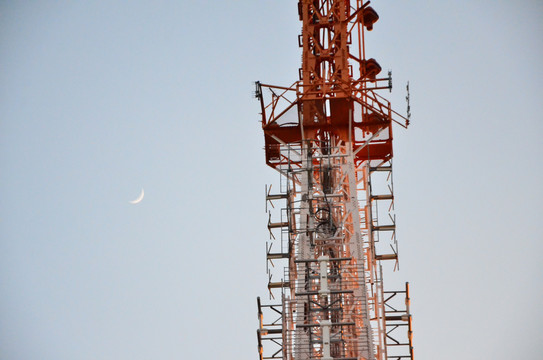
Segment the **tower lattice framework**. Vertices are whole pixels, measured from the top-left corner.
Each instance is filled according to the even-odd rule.
[[[260,359],[283,359],[288,360],[331,359],[358,360],[413,359],[412,335],[408,284],[400,291],[384,291],[382,263],[388,261],[396,268],[398,264],[392,174],[392,123],[407,127],[408,119],[392,110],[389,102],[378,94],[379,90],[392,89],[391,75],[380,77],[381,68],[375,59],[366,58],[364,46],[365,35],[380,17],[368,2],[343,0],[299,0],[298,13],[303,26],[298,45],[303,49],[299,80],[287,87],[256,83],[256,97],[260,100],[265,143],[266,163],[282,175],[279,192],[267,191],[267,203],[274,207],[269,219],[270,241],[265,245],[269,277],[268,287],[272,303],[264,305],[258,297],[259,328],[257,332]]]

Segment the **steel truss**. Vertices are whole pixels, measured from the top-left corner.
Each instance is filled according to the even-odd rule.
[[[258,299],[259,328],[257,332],[260,359],[308,360],[313,359],[330,360],[334,359],[357,360],[413,359],[411,316],[409,310],[409,290],[384,291],[382,262],[391,261],[398,266],[392,175],[392,124],[396,118],[408,121],[391,109],[390,103],[375,92],[380,89],[391,87],[391,78],[377,78],[381,68],[374,59],[366,59],[364,51],[364,30],[370,30],[379,17],[372,8],[360,1],[301,0],[298,8],[303,27],[299,41],[304,53],[299,81],[288,88],[257,83],[256,94],[261,104],[267,164],[281,173],[280,192],[266,191],[266,203],[272,206],[268,223],[271,239],[266,245],[267,266],[269,277],[268,288],[275,305],[265,305]],[[358,44],[358,52],[349,52],[353,42]],[[404,295],[403,305],[397,301]]]

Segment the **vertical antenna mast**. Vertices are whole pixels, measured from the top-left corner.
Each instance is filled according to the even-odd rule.
[[[380,77],[381,67],[374,58],[366,58],[364,46],[365,31],[371,31],[379,16],[368,2],[341,0],[299,0],[298,12],[303,28],[298,42],[302,50],[302,66],[299,70],[299,81],[288,87],[256,83],[256,97],[260,100],[265,141],[266,164],[280,172],[282,185],[279,193],[266,192],[266,201],[277,205],[269,216],[270,240],[266,247],[269,277],[268,287],[273,304],[263,305],[258,297],[259,328],[257,332],[260,359],[308,360],[313,359],[376,360],[397,359],[413,359],[411,321],[408,284],[400,291],[384,291],[382,262],[391,262],[396,270],[398,264],[392,174],[392,122],[407,128],[407,119],[391,109],[390,103],[376,92],[392,87],[390,76]]]

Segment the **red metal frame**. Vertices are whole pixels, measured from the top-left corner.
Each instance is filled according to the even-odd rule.
[[[283,174],[289,185],[285,194],[267,195],[267,200],[286,200],[286,218],[268,223],[270,234],[279,229],[289,241],[282,253],[273,253],[267,248],[267,261],[288,259],[284,277],[279,281],[270,281],[268,285],[271,295],[276,290],[281,290],[281,304],[272,306],[258,304],[260,324],[258,335],[260,359],[313,359],[413,359],[412,334],[408,287],[388,298],[383,286],[381,261],[398,259],[394,223],[384,223],[378,217],[378,204],[386,203],[390,210],[393,206],[392,185],[387,185],[391,193],[377,194],[372,189],[372,173],[381,172],[392,173],[393,142],[392,123],[408,128],[408,119],[392,110],[389,101],[377,94],[379,90],[391,88],[391,77],[379,77],[381,67],[376,60],[365,56],[365,31],[371,31],[379,16],[369,3],[358,0],[299,0],[298,11],[302,26],[299,44],[303,49],[299,80],[287,87],[256,83],[256,96],[260,101],[265,144],[266,163]],[[380,234],[392,232],[393,254],[384,253],[376,247]],[[406,293],[406,307],[391,314],[388,301],[399,293]],[[407,325],[407,340],[391,344],[392,331]],[[265,324],[262,319],[263,310],[271,309],[280,314],[281,321]],[[280,347],[267,358],[262,352],[264,340],[268,340]],[[324,316],[318,308],[330,304],[339,304],[341,316],[328,309]],[[388,349],[396,346],[408,347],[408,355]],[[344,343],[327,344],[326,340],[339,335]],[[314,227],[313,223],[326,225],[328,220],[334,230]],[[321,271],[321,279],[313,277],[309,273]],[[327,274],[335,276],[334,280],[328,280]]]

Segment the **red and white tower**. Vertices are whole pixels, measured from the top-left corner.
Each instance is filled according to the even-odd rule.
[[[366,57],[364,46],[365,31],[371,31],[379,16],[369,3],[358,0],[299,0],[298,11],[302,26],[299,43],[303,50],[299,81],[287,87],[256,83],[256,97],[260,100],[265,141],[266,163],[281,174],[281,189],[276,193],[267,192],[267,201],[275,207],[269,221],[270,241],[267,245],[267,261],[270,266],[268,286],[273,304],[264,304],[258,299],[259,328],[257,332],[260,359],[283,359],[288,360],[331,359],[360,360],[413,359],[412,335],[408,285],[400,291],[384,291],[382,262],[390,262],[396,269],[398,259],[395,232],[394,201],[392,177],[392,123],[407,127],[408,119],[392,110],[389,102],[378,94],[378,90],[391,89],[391,77],[380,77],[381,67],[375,59]]]

